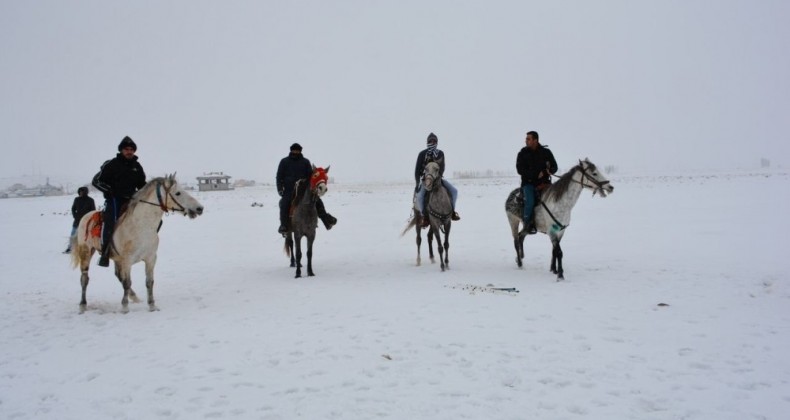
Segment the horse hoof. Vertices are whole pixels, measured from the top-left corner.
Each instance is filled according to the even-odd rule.
[[[311,272],[309,272],[308,275],[308,277],[312,277],[316,275],[315,274]]]
[[[127,307],[122,307],[121,309],[121,313],[124,314],[130,313],[129,312],[129,308]]]
[[[155,312],[160,310],[157,306],[153,305],[150,305],[149,308],[149,312]]]
[[[79,312],[79,314],[83,314],[86,310],[86,306],[84,305],[80,305]]]
[[[290,266],[292,268],[296,267],[295,263],[291,263]]]

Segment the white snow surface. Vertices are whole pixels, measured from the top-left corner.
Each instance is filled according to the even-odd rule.
[[[429,262],[424,240],[422,266],[416,266],[414,232],[399,236],[409,217],[412,184],[332,185],[323,201],[340,222],[331,232],[319,227],[313,259],[316,276],[295,279],[277,234],[277,197],[273,188],[264,186],[225,192],[194,193],[207,210],[200,218],[164,217],[154,293],[160,312],[149,312],[146,303],[130,304],[130,313],[120,313],[122,290],[112,271],[91,263],[87,313],[79,315],[80,275],[63,251],[71,224],[71,196],[0,200],[3,251],[0,255],[0,419],[574,419],[787,419],[790,408],[790,304],[788,243],[790,204],[790,174],[783,172],[743,172],[611,177],[615,192],[605,199],[583,192],[563,241],[565,281],[558,282],[548,269],[552,250],[545,234],[527,237],[525,267],[518,269],[504,209],[504,199],[518,183],[517,178],[458,180],[460,221],[452,224],[448,272]],[[469,286],[517,287],[519,293],[470,292]],[[145,297],[143,265],[133,269],[133,288]]]

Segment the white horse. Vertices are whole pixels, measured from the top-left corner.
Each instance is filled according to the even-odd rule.
[[[591,189],[594,196],[597,192],[604,198],[615,189],[610,183],[598,170],[593,163],[586,158],[566,173],[556,182],[544,191],[535,205],[534,212],[535,224],[538,231],[548,235],[552,244],[551,272],[557,274],[557,281],[564,279],[562,264],[563,255],[560,243],[566,229],[569,225],[572,210],[576,203],[583,189]],[[523,203],[522,190],[518,188],[510,193],[505,204],[506,211],[514,241],[517,265],[521,267],[524,256],[523,245],[526,229],[519,231],[519,225],[523,223]]]
[[[108,249],[115,264],[115,275],[123,286],[122,312],[128,312],[128,301],[130,297],[135,303],[140,301],[131,287],[131,266],[143,260],[145,266],[149,311],[158,311],[153,298],[154,268],[156,263],[159,240],[158,231],[163,215],[168,212],[181,212],[190,218],[194,218],[203,213],[203,206],[194,198],[179,186],[173,174],[151,180],[131,198],[127,209],[117,222],[112,238],[112,243]],[[81,277],[82,295],[80,305],[80,314],[86,310],[86,291],[89,281],[88,271],[93,252],[101,250],[100,219],[101,213],[97,211],[87,213],[81,220],[76,234],[71,240],[72,266],[81,268]]]

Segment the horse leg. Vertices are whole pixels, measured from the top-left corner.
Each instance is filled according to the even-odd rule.
[[[294,233],[295,250],[296,258],[296,273],[295,278],[301,278],[301,268],[302,266],[301,261],[302,257],[301,242],[301,234]]]
[[[523,251],[523,242],[524,236],[520,235],[519,229],[518,228],[521,220],[517,220],[513,217],[509,216],[508,218],[511,229],[515,251],[516,251],[516,262],[518,267],[522,267]]]
[[[438,230],[434,233],[436,237],[437,247],[439,255],[441,271],[444,272],[446,268],[446,265],[444,259],[444,247],[441,240],[441,235],[439,231]]]
[[[306,254],[307,258],[307,276],[313,276],[315,275],[312,269],[312,252],[315,236],[314,232],[312,235],[308,234],[307,237],[307,250]]]
[[[296,267],[294,251],[294,246],[293,233],[288,233],[288,238],[289,240],[288,245],[290,249],[290,257],[291,255],[290,262],[290,267]]]
[[[444,244],[445,253],[444,256],[444,262],[447,269],[449,269],[449,238],[451,227],[451,223],[449,220],[445,229]]]
[[[122,267],[120,263],[116,261],[115,264],[115,273],[124,290],[122,301],[122,313],[128,313],[129,291],[131,287],[131,267]]]
[[[159,310],[155,303],[153,292],[154,284],[154,269],[156,262],[157,257],[155,255],[149,259],[144,261],[145,265],[146,283],[149,311],[153,312]]]
[[[562,263],[563,253],[558,240],[556,245],[557,271],[557,281],[564,280],[564,271],[562,265]]]
[[[79,264],[81,272],[80,282],[82,291],[80,305],[80,314],[84,313],[87,307],[86,294],[87,287],[89,283],[89,273],[88,275],[90,260],[95,250],[82,246],[78,246],[73,252],[77,252],[80,260]]]
[[[415,230],[416,230],[416,234],[417,256],[417,261],[416,265],[419,266],[421,265],[421,260],[420,251],[422,239],[421,238],[421,223],[417,222]]]
[[[551,238],[552,244],[552,256],[551,265],[550,269],[552,273],[557,274],[557,280],[559,281],[564,279],[563,273],[562,262],[562,258],[563,254],[560,246],[560,242],[559,238],[553,237]]]
[[[433,248],[433,239],[435,235],[435,232],[432,225],[429,228],[427,235],[429,250],[429,256],[432,264],[435,263],[434,253]],[[438,236],[437,235],[437,245],[439,241]]]

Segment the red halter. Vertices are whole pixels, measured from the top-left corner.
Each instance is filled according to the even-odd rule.
[[[328,177],[327,172],[324,168],[316,167],[313,171],[310,180],[310,187],[313,191],[316,189],[317,185],[323,182],[324,184],[328,183]]]

